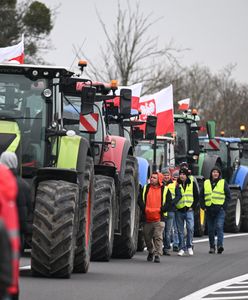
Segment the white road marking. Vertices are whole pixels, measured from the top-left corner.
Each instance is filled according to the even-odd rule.
[[[21,266],[20,265],[19,270],[31,270],[31,265],[26,265],[28,266]]]
[[[237,296],[239,295],[234,296],[230,296],[226,295],[227,293],[231,295],[232,294],[239,294],[240,292],[238,291],[216,291],[220,289],[225,289],[226,287],[231,285],[232,284],[246,284],[247,286],[248,274],[244,275],[240,276],[211,285],[198,291],[180,299],[181,300],[198,300],[202,299],[213,300],[219,300],[244,299],[248,299],[248,290],[244,291],[240,293],[245,293],[246,291],[246,296]],[[212,295],[216,295],[218,297],[211,297]],[[244,288],[244,286],[240,285],[240,288]],[[204,298],[204,297],[209,295],[210,297]],[[223,295],[223,297],[219,297],[219,295]],[[246,281],[247,282],[243,282],[241,281]]]
[[[248,236],[248,233],[241,233],[237,234],[239,233],[236,234],[224,235],[224,239],[228,238],[237,237]],[[194,240],[194,244],[199,243],[207,242],[210,240],[207,238],[203,238],[205,239]]]

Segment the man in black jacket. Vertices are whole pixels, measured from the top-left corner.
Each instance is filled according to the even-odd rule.
[[[224,238],[224,227],[225,213],[228,203],[231,198],[230,190],[226,181],[221,178],[221,171],[218,167],[214,167],[210,173],[210,178],[205,181],[202,189],[200,195],[200,201],[202,209],[205,209],[208,228],[209,243],[210,247],[209,253],[214,254],[216,250],[215,241],[215,233],[217,233],[217,251],[220,255],[224,250],[223,244]]]

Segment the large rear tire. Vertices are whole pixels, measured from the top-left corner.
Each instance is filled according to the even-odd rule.
[[[241,227],[241,231],[246,232],[248,232],[248,184],[244,190],[243,189],[242,196],[242,216]]]
[[[121,218],[120,222],[121,230],[121,234],[115,234],[114,241],[114,245],[113,252],[112,256],[118,258],[131,258],[136,252],[138,240],[139,216],[139,209],[137,201],[139,188],[138,169],[137,159],[129,155],[126,160],[124,177],[120,185],[120,210]]]
[[[93,209],[94,189],[94,166],[92,157],[88,156],[86,160],[86,164],[84,172],[82,175],[83,177],[81,190],[81,194],[79,200],[79,212],[78,216],[79,220],[79,224],[76,239],[76,245],[74,263],[74,267],[73,272],[78,273],[87,273],[89,268],[91,252],[92,225],[92,213]]]
[[[241,209],[241,192],[238,190],[231,189],[231,199],[227,207],[226,213],[225,220],[224,228],[225,232],[229,232],[236,233],[240,231],[241,221],[241,214],[242,216]]]
[[[93,213],[93,224],[92,243],[91,260],[96,261],[109,261],[112,254],[113,246],[114,235],[115,207],[115,196],[116,198],[115,190],[115,186],[114,179],[110,177],[101,175],[96,175],[95,192],[95,199]]]
[[[31,256],[31,267],[33,274],[46,277],[50,277],[69,278],[73,269],[74,252],[76,229],[75,223],[76,219],[76,210],[78,198],[78,185],[60,180],[51,180],[40,182],[37,189],[33,225],[32,245]]]

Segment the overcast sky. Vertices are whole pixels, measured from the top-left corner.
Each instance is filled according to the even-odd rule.
[[[247,36],[248,28],[248,0],[140,0],[140,7],[144,14],[152,13],[152,19],[156,19],[162,16],[162,19],[154,25],[152,34],[159,37],[160,44],[166,44],[173,39],[174,45],[180,48],[189,48],[190,50],[183,53],[180,62],[184,65],[190,65],[196,63],[207,66],[214,72],[218,72],[225,66],[230,63],[238,64],[233,75],[236,80],[243,83],[248,83],[248,40]],[[85,39],[84,49],[85,53],[92,58],[99,56],[99,46],[104,44],[105,38],[103,32],[96,15],[96,7],[110,32],[114,28],[118,0],[39,0],[52,8],[61,5],[57,10],[57,15],[54,28],[51,35],[51,40],[55,49],[44,55],[44,59],[57,65],[61,65],[70,66],[74,58],[73,49],[72,45],[80,47]],[[126,0],[120,0],[121,6],[125,6]],[[135,7],[135,0],[130,0],[131,5]]]

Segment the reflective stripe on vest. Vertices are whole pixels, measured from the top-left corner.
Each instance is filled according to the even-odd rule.
[[[167,186],[164,186],[163,191],[162,200],[163,198],[162,202],[162,206],[164,206],[166,202],[166,199],[168,188]],[[143,188],[142,199],[145,205],[146,205],[146,196],[145,198],[146,194],[147,186],[146,184]],[[166,217],[167,216],[167,212],[164,212],[163,215],[164,216]]]
[[[182,197],[176,205],[176,208],[179,209],[186,207],[191,207],[193,203],[194,200],[193,195],[193,185],[194,179],[192,178],[190,178],[190,184],[188,184],[186,185],[186,189],[184,190],[181,184],[179,186],[181,191]]]
[[[205,205],[207,206],[211,206],[212,204],[219,205],[223,205],[223,204],[225,200],[225,196],[224,187],[225,181],[224,179],[220,179],[217,183],[213,190],[212,187],[210,180],[209,179],[204,181],[204,195]]]

